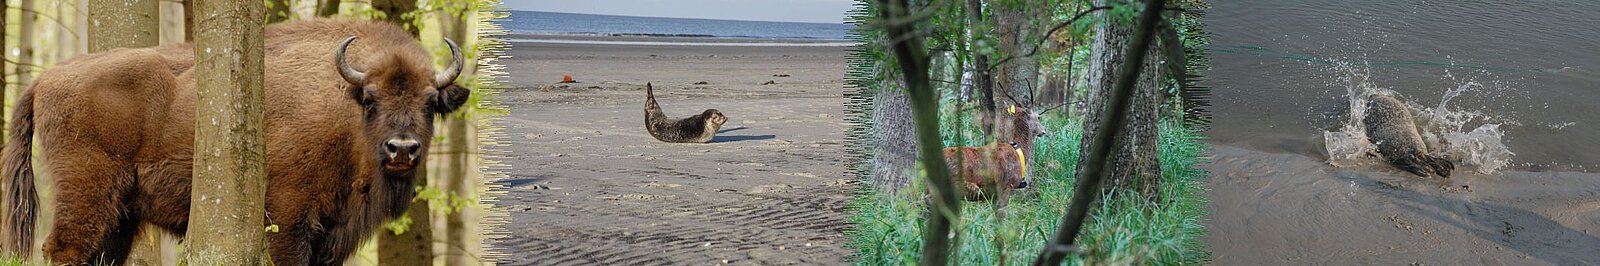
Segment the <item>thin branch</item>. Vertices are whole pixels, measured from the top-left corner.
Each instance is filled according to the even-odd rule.
[[[903,38],[914,31],[911,23],[888,23],[883,25],[889,35],[900,41],[889,43],[889,49],[899,64],[910,98],[917,140],[927,182],[933,187],[933,201],[929,207],[933,210],[928,213],[927,226],[923,236],[922,265],[946,265],[950,255],[951,243],[959,239],[951,232],[953,222],[960,218],[960,201],[955,195],[955,190],[947,164],[942,155],[942,137],[939,131],[938,102],[929,83],[926,51],[920,38]],[[910,16],[904,13],[909,5],[907,0],[878,0],[879,6],[878,15],[882,20],[892,21]]]
[[[1113,9],[1113,7],[1107,6],[1102,6],[1098,7],[1094,7],[1080,12],[1070,19],[1060,23],[1045,33],[1046,38],[1039,39],[1031,49],[1021,57],[1030,57],[1036,55],[1045,40],[1049,36],[1093,12],[1100,10],[1108,10]],[[1002,64],[1019,56],[1009,56],[989,66],[992,68]],[[1189,12],[1190,10],[1179,8],[1164,8],[1163,11],[1175,11],[1181,13]]]
[[[1078,250],[1074,243],[1084,222],[1088,217],[1088,212],[1100,193],[1100,183],[1110,172],[1103,172],[1110,156],[1111,145],[1115,135],[1123,130],[1129,115],[1131,92],[1138,79],[1145,57],[1145,52],[1149,47],[1154,37],[1155,28],[1161,19],[1160,12],[1165,4],[1165,0],[1145,0],[1146,9],[1141,13],[1132,41],[1123,54],[1127,56],[1122,62],[1121,71],[1112,91],[1110,109],[1102,114],[1103,124],[1098,129],[1088,151],[1088,161],[1079,167],[1078,184],[1074,191],[1070,208],[1056,234],[1041,252],[1033,265],[1059,265],[1067,253]]]
[[[21,13],[32,13],[36,17],[42,17],[46,18],[58,26],[64,32],[70,33],[73,38],[80,38],[77,32],[73,31],[73,28],[60,20],[59,18],[47,14],[41,13],[36,10],[29,8],[25,9],[19,6],[11,9],[16,9]],[[22,19],[20,16],[18,19]]]
[[[1025,55],[1020,57],[1029,57],[1035,55],[1039,49],[1037,48],[1043,45],[1044,40],[1058,31],[1074,23],[1092,13],[1096,11],[1114,9],[1110,6],[1100,6],[1098,7],[1093,7],[1087,10],[1080,11],[1071,18],[1058,24],[1050,30],[1045,33],[1046,38],[1040,38]],[[1017,57],[1018,56],[1008,56],[994,63],[990,66],[991,68],[1005,63]]]

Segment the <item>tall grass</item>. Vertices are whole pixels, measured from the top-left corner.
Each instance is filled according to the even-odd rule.
[[[1121,197],[1110,194],[1094,211],[1079,242],[1085,252],[1067,259],[1068,265],[1131,264],[1168,265],[1204,263],[1210,256],[1198,238],[1206,232],[1200,222],[1206,204],[1200,179],[1210,174],[1196,168],[1205,149],[1199,132],[1171,123],[1164,123],[1159,130],[1163,185],[1160,190],[1162,202],[1149,202],[1138,196]],[[1013,195],[1002,210],[1005,218],[1000,220],[995,204],[976,202],[963,203],[962,216],[954,225],[961,238],[953,249],[957,265],[1025,265],[1030,263],[1055,231],[1068,208],[1075,180],[1073,174],[1079,154],[1078,145],[1082,135],[1079,122],[1056,117],[1046,117],[1043,122],[1052,134],[1038,140],[1033,165],[1034,185]],[[857,250],[856,263],[860,265],[900,265],[916,263],[921,251],[926,192],[920,178],[916,178],[911,188],[892,193],[869,190],[850,201],[851,247]],[[978,134],[977,124],[970,112],[957,110],[951,102],[946,102],[941,113],[946,146],[982,145],[984,141]]]

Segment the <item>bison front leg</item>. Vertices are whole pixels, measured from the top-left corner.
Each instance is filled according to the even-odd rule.
[[[94,261],[90,265],[114,265],[123,264],[129,255],[134,241],[141,232],[141,221],[132,218],[122,220],[101,244],[102,253],[99,257],[90,258]]]
[[[51,173],[57,177],[56,186],[59,190],[53,229],[45,245],[45,251],[54,263],[75,264],[99,263],[103,260],[114,260],[118,262],[127,256],[129,244],[138,231],[139,221],[129,213],[128,203],[133,192],[133,177],[128,164],[109,160],[103,153],[87,153],[101,156],[81,156],[86,153],[74,153],[79,156],[50,156],[54,158],[94,158],[85,160],[54,160],[51,164]]]
[[[312,243],[312,232],[309,227],[302,223],[294,223],[296,224],[281,225],[278,232],[268,233],[268,238],[271,258],[274,265],[311,265],[311,261],[312,253],[311,249]]]

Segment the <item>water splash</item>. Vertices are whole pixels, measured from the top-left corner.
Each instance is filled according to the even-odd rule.
[[[1365,158],[1377,148],[1367,137],[1363,119],[1367,110],[1367,100],[1370,96],[1382,93],[1393,93],[1387,89],[1375,87],[1370,80],[1370,68],[1364,66],[1358,67],[1346,62],[1335,62],[1333,69],[1341,74],[1337,82],[1329,85],[1345,87],[1348,104],[1348,116],[1336,131],[1324,131],[1324,145],[1331,165],[1343,167],[1358,165],[1366,162]]]
[[[1370,155],[1375,153],[1376,147],[1367,136],[1363,119],[1366,115],[1368,99],[1375,95],[1395,96],[1405,102],[1412,110],[1420,133],[1434,155],[1438,155],[1456,162],[1460,165],[1476,167],[1476,172],[1483,174],[1492,174],[1508,165],[1513,155],[1502,139],[1504,134],[1499,127],[1505,123],[1516,123],[1511,120],[1494,117],[1480,111],[1464,110],[1451,110],[1451,100],[1471,92],[1483,91],[1491,87],[1473,80],[1457,80],[1446,71],[1446,77],[1455,80],[1456,86],[1445,91],[1438,105],[1426,106],[1398,95],[1394,90],[1376,86],[1371,80],[1370,66],[1346,62],[1335,62],[1332,69],[1341,76],[1329,85],[1345,87],[1349,105],[1347,115],[1336,130],[1322,132],[1329,164],[1340,167],[1354,166],[1379,161]]]

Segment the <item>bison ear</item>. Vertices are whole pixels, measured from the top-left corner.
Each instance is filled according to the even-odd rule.
[[[375,96],[373,91],[367,89],[362,86],[352,85],[348,90],[349,96],[359,104],[363,106],[369,105],[375,102]]]
[[[440,88],[433,104],[436,113],[443,114],[451,113],[466,103],[470,95],[470,91],[464,87],[454,84],[450,84]]]

